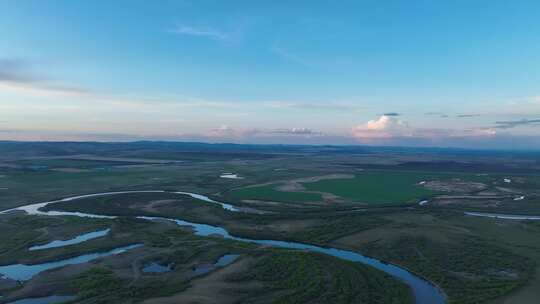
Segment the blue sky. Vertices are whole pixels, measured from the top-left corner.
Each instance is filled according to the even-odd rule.
[[[540,148],[540,1],[293,1],[75,1],[0,1],[0,139],[85,140],[130,140],[145,139],[196,140],[218,142],[423,145],[504,148]]]

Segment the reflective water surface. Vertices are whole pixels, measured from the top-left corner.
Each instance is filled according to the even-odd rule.
[[[81,243],[86,241],[104,236],[109,233],[110,229],[103,229],[105,230],[96,231],[79,235],[71,239],[67,240],[56,240],[46,244],[42,245],[38,245],[30,247],[29,248],[30,251],[37,250],[41,250],[45,249],[62,247]]]
[[[67,259],[31,265],[21,264],[15,264],[0,266],[0,274],[10,279],[21,281],[25,281],[30,279],[41,272],[51,269],[58,268],[64,266],[85,263],[100,258],[108,256],[120,254],[129,250],[142,246],[142,244],[132,244],[132,245],[116,248],[108,251],[86,254]]]
[[[156,262],[150,262],[143,267],[142,271],[145,273],[162,273],[169,272],[171,269],[171,265],[163,265]]]
[[[7,303],[8,304],[53,304],[65,302],[71,300],[75,298],[74,296],[57,296],[53,295],[53,296],[34,298],[28,298],[15,301]]]
[[[442,304],[446,303],[445,297],[439,288],[427,281],[398,266],[386,263],[373,258],[367,257],[355,252],[329,247],[328,248],[307,244],[274,240],[265,240],[242,238],[231,235],[228,231],[221,227],[189,222],[184,220],[159,217],[153,217],[141,216],[136,218],[148,220],[159,220],[172,221],[181,226],[189,226],[193,227],[195,234],[201,236],[220,236],[225,238],[243,242],[268,245],[283,248],[304,250],[321,253],[342,259],[368,265],[380,270],[400,280],[409,286],[413,293],[416,304]],[[82,217],[90,217],[113,218],[115,216],[90,214],[77,212],[49,211],[42,211],[38,209],[51,203],[63,201],[72,201],[79,198],[124,193],[151,192],[165,192],[163,191],[126,191],[124,192],[114,192],[93,194],[66,198],[61,200],[24,206],[8,210],[0,213],[9,212],[15,210],[21,210],[30,214],[53,215],[70,215]],[[48,264],[58,263],[63,261],[48,263],[30,266],[26,265],[12,265],[0,267],[0,274],[7,270],[12,277],[20,277],[25,278],[30,277],[44,270],[34,270],[33,266],[38,266]],[[221,205],[225,209],[234,212],[242,211],[233,205],[218,202],[203,195],[185,192],[176,192],[174,193],[189,195],[194,198],[207,202]],[[78,261],[71,261],[63,265],[71,263],[82,263]],[[48,269],[61,266],[47,266]],[[207,271],[202,268],[198,271]],[[140,246],[140,244],[132,245],[133,246]],[[73,259],[80,259],[82,256]],[[25,270],[20,273],[19,270]]]

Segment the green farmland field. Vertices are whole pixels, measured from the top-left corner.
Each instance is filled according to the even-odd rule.
[[[248,199],[269,201],[288,202],[300,202],[322,201],[322,195],[314,193],[292,192],[279,191],[275,189],[276,185],[267,185],[269,186],[264,186],[245,188],[232,191],[228,194],[230,198],[236,200],[241,200]]]
[[[374,171],[372,172],[365,172],[357,175],[351,179],[341,179],[323,180],[311,183],[304,183],[303,186],[310,191],[320,191],[334,194],[348,200],[372,204],[391,203],[402,203],[411,202],[434,194],[436,193],[416,185],[427,177],[417,172],[386,172]]]

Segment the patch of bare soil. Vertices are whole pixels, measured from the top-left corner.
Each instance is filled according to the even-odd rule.
[[[110,157],[94,155],[82,154],[77,155],[59,156],[46,156],[26,157],[20,159],[27,160],[52,159],[82,160],[97,161],[125,162],[134,163],[143,163],[158,164],[177,163],[182,161],[170,159],[150,159],[146,158],[126,157]]]
[[[301,192],[317,194],[321,194],[324,201],[327,202],[336,203],[343,202],[343,199],[333,194],[325,192],[317,191],[306,190],[302,183],[310,183],[317,182],[322,180],[335,179],[347,179],[354,178],[354,175],[348,174],[331,174],[327,175],[311,177],[290,180],[283,184],[276,187],[276,190],[286,192]]]
[[[403,237],[423,237],[435,239],[440,242],[452,242],[445,233],[434,229],[428,230],[423,227],[411,228],[405,229],[399,226],[391,227],[376,228],[351,234],[332,241],[331,245],[344,248],[351,248],[360,251],[364,250],[365,246],[369,246],[375,244],[390,244],[398,240]],[[423,254],[419,253],[419,257]]]
[[[18,285],[17,281],[11,279],[5,278],[0,277],[0,291],[12,289],[17,287]]]
[[[487,185],[483,183],[477,182],[467,182],[455,180],[450,181],[428,181],[422,184],[422,186],[429,190],[441,192],[467,193],[482,191],[487,189]]]
[[[521,191],[508,188],[504,187],[496,187],[496,189],[502,192],[507,193],[521,193]]]
[[[247,207],[240,207],[239,210],[250,212],[248,213],[266,214],[277,213],[272,211],[260,210],[269,207],[276,207],[278,206],[284,208],[288,208],[289,206],[295,208],[310,208],[315,205],[315,206],[319,206],[323,203],[313,203],[295,204],[280,202],[255,200],[249,199],[247,200],[241,200],[242,203],[251,205],[255,208]]]
[[[262,288],[261,284],[254,282],[247,283],[245,282],[238,283],[234,282],[227,282],[226,278],[231,274],[243,271],[249,267],[254,259],[251,258],[242,258],[226,267],[218,269],[208,275],[192,281],[192,286],[185,291],[169,297],[156,298],[147,300],[142,303],[149,304],[175,304],[179,303],[186,304],[203,304],[218,303],[222,304],[237,303],[243,299],[247,293]]]
[[[268,230],[281,232],[285,232],[289,233],[299,231],[323,224],[321,220],[277,220],[268,225],[264,226],[264,230]]]
[[[68,173],[76,173],[84,172],[88,172],[92,171],[88,169],[74,168],[57,168],[50,170],[53,171]]]
[[[540,288],[537,287],[540,286],[540,267],[536,268],[536,269],[534,278],[527,284],[523,287],[505,297],[499,299],[493,302],[493,304],[536,304],[540,298]]]
[[[483,200],[502,199],[509,198],[508,196],[504,196],[498,195],[491,196],[483,195],[485,196],[467,195],[443,195],[436,197],[439,199],[456,199],[461,200],[465,199],[470,200]]]
[[[301,183],[306,183],[317,182],[322,180],[335,179],[347,179],[354,178],[354,175],[350,174],[329,174],[327,175],[317,176],[313,177],[303,178],[292,180],[292,182]]]
[[[278,202],[267,201],[255,200],[247,199],[249,200],[242,200],[243,203],[259,206],[280,206],[284,205],[284,203]]]
[[[159,212],[158,208],[165,206],[170,205],[173,203],[178,202],[181,200],[171,199],[165,199],[161,200],[155,200],[148,203],[144,203],[136,204],[132,205],[130,208],[138,210],[142,210],[148,212]]]
[[[272,185],[281,184],[278,190],[283,191],[298,191],[297,189],[298,185],[293,185],[296,184],[312,182],[316,182],[322,180],[331,179],[354,178],[354,175],[348,174],[329,174],[326,175],[310,177],[295,179],[287,181],[281,182],[283,181],[274,181],[262,183],[254,184],[242,187],[232,189],[232,190],[243,189]],[[300,188],[299,189],[304,189],[299,184]],[[286,190],[280,190],[284,188]]]
[[[500,194],[499,192],[492,189],[487,189],[489,190],[485,190],[477,193],[477,195],[482,196],[496,196]]]
[[[445,206],[455,204],[465,204],[471,207],[499,207],[501,204],[501,197],[475,197],[459,196],[454,197],[439,197],[432,201],[432,205]]]

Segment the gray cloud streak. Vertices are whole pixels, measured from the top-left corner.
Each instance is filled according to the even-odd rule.
[[[439,116],[441,118],[447,118],[450,116],[446,114],[441,112],[427,112],[425,113],[424,114],[424,115],[429,116]]]
[[[531,125],[540,125],[540,119],[520,119],[522,120],[502,121],[497,121],[495,122],[496,126],[494,126],[494,128],[503,129],[509,129],[520,126]]]
[[[460,114],[455,116],[458,118],[469,118],[478,117],[481,115],[477,114]]]
[[[0,58],[0,85],[4,85],[8,87],[14,88],[31,90],[31,91],[44,94],[65,95],[86,95],[90,94],[90,91],[86,89],[78,87],[54,84],[51,83],[50,79],[39,75],[31,71],[29,63],[20,59]]]
[[[27,63],[22,60],[18,59],[14,59],[0,58],[0,82],[26,83],[34,83],[43,79],[27,71]]]

